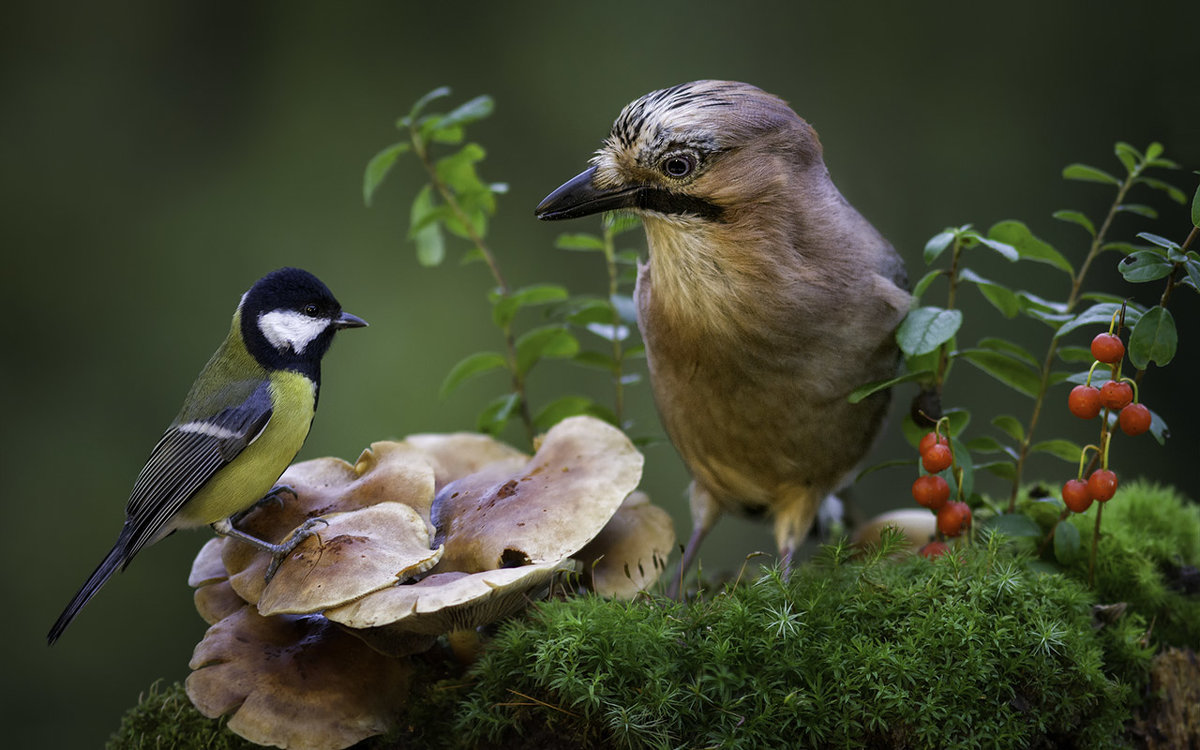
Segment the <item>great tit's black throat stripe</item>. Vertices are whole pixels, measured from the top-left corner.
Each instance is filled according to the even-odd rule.
[[[694,215],[707,220],[717,222],[724,222],[724,210],[719,206],[707,200],[661,188],[645,187],[637,191],[635,199],[636,207],[668,215]]]

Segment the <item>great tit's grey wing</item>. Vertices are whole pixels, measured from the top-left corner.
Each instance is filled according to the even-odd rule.
[[[163,435],[137,478],[126,508],[126,527],[131,536],[127,559],[131,558],[157,535],[182,506],[215,474],[228,464],[262,433],[271,418],[272,408],[269,382],[264,380],[240,403],[224,408],[208,417],[175,424]]]

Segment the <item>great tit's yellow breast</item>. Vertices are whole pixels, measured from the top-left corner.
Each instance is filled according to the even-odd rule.
[[[270,374],[270,385],[273,407],[272,415],[261,435],[244,449],[232,462],[221,469],[181,508],[180,526],[195,526],[212,524],[249,508],[272,489],[279,477],[294,459],[307,437],[315,410],[316,387],[312,380],[296,372],[281,370]]]

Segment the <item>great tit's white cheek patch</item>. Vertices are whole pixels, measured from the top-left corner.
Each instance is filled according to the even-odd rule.
[[[290,348],[297,354],[302,354],[308,345],[329,327],[331,320],[321,317],[310,317],[299,312],[291,310],[275,310],[258,315],[258,327],[270,344],[278,350]]]

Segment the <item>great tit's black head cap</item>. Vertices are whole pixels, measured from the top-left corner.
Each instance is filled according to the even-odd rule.
[[[272,272],[259,279],[243,297],[239,306],[242,334],[246,347],[259,362],[269,369],[293,369],[304,373],[319,380],[319,362],[331,344],[334,333],[339,329],[366,326],[365,321],[343,311],[340,304],[325,284],[312,274],[302,269],[286,267]]]

